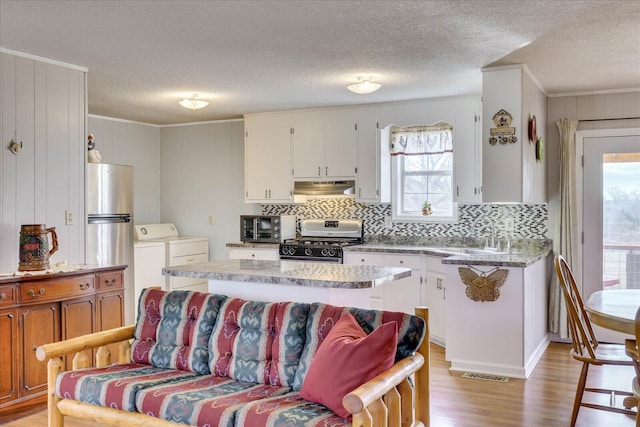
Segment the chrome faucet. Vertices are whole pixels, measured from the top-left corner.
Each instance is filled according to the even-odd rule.
[[[490,245],[488,246],[485,238],[485,249],[495,249],[495,223],[488,214],[484,213],[478,216],[473,222],[471,231],[474,235],[477,224],[480,220],[484,218],[489,222],[491,231],[490,240]]]

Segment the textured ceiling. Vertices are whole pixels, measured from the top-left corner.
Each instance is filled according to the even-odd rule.
[[[155,124],[169,124],[241,117],[245,113],[394,101],[466,94],[481,94],[482,67],[525,62],[548,94],[640,88],[640,0],[597,1],[587,0],[327,1],[28,1],[0,0],[0,46],[88,68],[88,113]],[[355,95],[344,88],[361,75],[369,75],[384,86],[372,95]],[[176,101],[196,92],[212,102],[207,108],[194,112],[183,109]]]

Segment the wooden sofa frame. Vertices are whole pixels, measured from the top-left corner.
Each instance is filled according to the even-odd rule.
[[[429,395],[429,342],[428,311],[427,307],[416,307],[415,314],[425,320],[425,336],[421,345],[417,352],[396,363],[389,369],[359,387],[344,397],[343,404],[352,415],[352,427],[412,427],[429,426],[430,420]],[[61,399],[56,394],[56,377],[65,369],[62,356],[74,354],[72,365],[72,370],[84,368],[91,366],[88,350],[97,348],[95,367],[103,367],[111,364],[111,354],[105,346],[109,344],[120,343],[118,361],[121,364],[130,362],[130,343],[133,338],[134,326],[132,325],[86,335],[37,347],[36,356],[40,361],[48,361],[48,427],[64,427],[64,416],[91,420],[110,425],[124,427],[175,427],[184,425],[174,423],[136,412],[131,412],[88,404],[69,399]]]

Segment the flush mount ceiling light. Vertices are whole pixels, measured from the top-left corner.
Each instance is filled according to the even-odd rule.
[[[352,84],[346,87],[351,91],[355,93],[362,94],[368,94],[373,92],[377,90],[381,87],[381,84],[372,82],[370,77],[358,77],[358,83]]]
[[[208,101],[200,99],[197,94],[193,94],[191,98],[186,98],[180,101],[179,100],[179,104],[185,108],[193,110],[194,111],[206,107],[210,103]]]

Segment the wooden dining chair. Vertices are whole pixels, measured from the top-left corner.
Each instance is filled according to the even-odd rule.
[[[583,363],[576,391],[571,420],[571,427],[575,425],[580,406],[601,410],[636,416],[636,411],[615,406],[615,396],[633,396],[632,392],[599,388],[585,387],[590,365],[602,366],[607,365],[632,366],[632,361],[625,353],[625,344],[600,344],[597,340],[587,313],[584,308],[583,300],[571,270],[562,254],[555,257],[555,267],[562,289],[568,313],[569,331],[572,339],[573,347],[570,353],[573,358]],[[592,403],[583,402],[584,392],[602,393],[610,396],[610,406]]]
[[[631,358],[635,371],[636,376],[632,381],[632,388],[633,394],[636,400],[635,405],[640,408],[640,382],[640,312],[640,308],[637,309],[635,317],[635,340],[631,340],[629,339],[625,340],[625,353]],[[640,410],[636,415],[636,427],[640,427]]]

